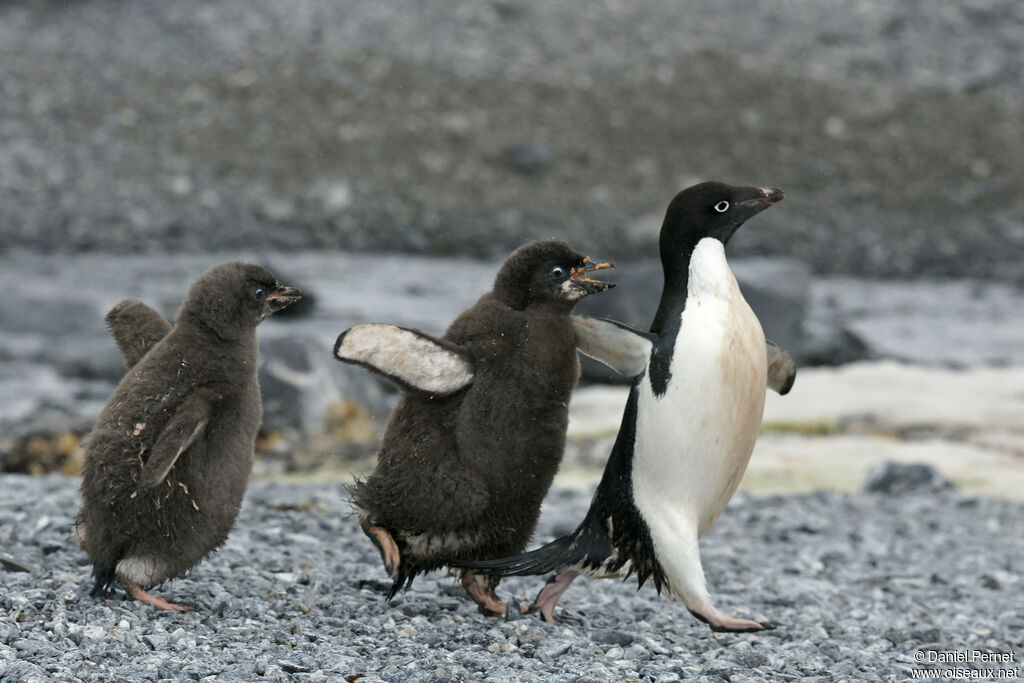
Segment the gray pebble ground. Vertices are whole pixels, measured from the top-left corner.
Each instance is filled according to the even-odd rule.
[[[422,577],[389,607],[381,597],[384,576],[376,552],[348,515],[345,489],[339,484],[302,485],[258,482],[252,485],[236,529],[226,546],[184,579],[169,582],[155,592],[196,607],[187,614],[165,613],[120,598],[96,602],[88,596],[88,566],[68,535],[78,501],[76,478],[7,476],[0,478],[0,552],[33,566],[31,574],[0,568],[0,678],[4,681],[138,680],[411,681],[446,680],[644,681],[905,680],[932,651],[1011,653],[1015,661],[1008,664],[957,664],[961,667],[1020,669],[1024,656],[1024,540],[1020,532],[1024,509],[1020,504],[965,497],[954,492],[837,495],[739,496],[703,543],[703,560],[719,606],[729,614],[781,621],[780,628],[760,634],[716,635],[690,617],[681,605],[659,598],[649,586],[637,592],[635,581],[578,582],[563,596],[560,625],[548,626],[531,617],[510,621],[480,616],[450,580],[438,574]],[[548,499],[538,536],[564,532],[580,518],[590,501],[586,491],[556,490]],[[540,579],[516,579],[503,583],[502,592],[526,601],[541,587]]]

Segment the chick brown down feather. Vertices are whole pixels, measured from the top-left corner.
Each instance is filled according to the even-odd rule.
[[[535,528],[542,500],[558,468],[564,450],[569,398],[579,374],[571,312],[582,291],[575,294],[568,273],[585,259],[557,239],[526,244],[510,256],[497,275],[494,287],[452,323],[438,343],[457,346],[472,362],[472,383],[451,395],[439,396],[405,393],[391,415],[373,475],[353,487],[354,504],[371,524],[386,529],[396,540],[402,556],[391,595],[419,573],[440,567],[455,559],[496,557],[523,549]],[[562,280],[551,279],[559,267],[566,271]]]
[[[81,506],[75,530],[94,567],[97,582],[93,592],[105,592],[115,577],[147,586],[181,575],[224,542],[236,519],[252,465],[254,440],[261,420],[261,397],[256,379],[257,351],[255,327],[279,305],[268,303],[268,293],[283,289],[270,273],[256,265],[230,261],[207,270],[193,284],[171,330],[145,351],[145,341],[155,328],[150,323],[139,327],[139,338],[133,338],[122,309],[110,325],[129,364],[132,358],[126,349],[143,352],[119,384],[85,443]],[[147,313],[139,319],[153,321]],[[133,303],[128,312],[140,310]]]

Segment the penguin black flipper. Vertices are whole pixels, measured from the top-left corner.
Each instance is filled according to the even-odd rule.
[[[212,411],[212,405],[204,397],[194,395],[185,401],[163,430],[157,440],[139,475],[139,486],[144,489],[151,489],[164,480],[178,459],[202,433],[209,421]],[[135,426],[137,431],[145,429],[144,423]]]
[[[796,365],[792,357],[773,342],[769,340],[767,344],[767,362],[768,366],[767,379],[768,386],[781,395],[786,395],[791,389],[795,381],[797,370]]]
[[[171,325],[156,310],[140,301],[133,299],[125,299],[112,308],[105,317],[106,323],[123,357],[126,367],[130,369],[161,339],[171,331]]]
[[[656,335],[636,330],[619,322],[607,319],[598,319],[573,315],[572,320],[577,350],[584,355],[602,363],[622,375],[631,378],[642,374],[646,369],[654,343]]]
[[[365,367],[391,381],[406,393],[430,396],[448,396],[472,384],[474,369],[468,352],[457,344],[430,336],[416,330],[379,323],[369,323],[355,326],[339,335],[334,348],[334,355],[339,360]]]

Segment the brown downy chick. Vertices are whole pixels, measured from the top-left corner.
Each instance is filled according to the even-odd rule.
[[[264,267],[231,261],[209,268],[193,284],[171,330],[149,350],[126,344],[116,325],[111,326],[129,364],[139,349],[144,353],[126,374],[102,412],[86,442],[81,507],[74,531],[94,567],[93,596],[107,594],[117,578],[131,596],[161,609],[186,609],[149,594],[145,588],[182,575],[224,542],[238,514],[252,464],[254,442],[263,412],[257,378],[256,326],[270,314],[299,299],[299,291],[282,286]]]
[[[586,276],[599,267],[558,239],[530,242],[510,255],[497,275],[492,292],[483,295],[475,305],[460,315],[439,340],[417,331],[380,324],[358,325],[339,336],[334,353],[342,361],[363,365],[397,383],[404,392],[388,423],[375,472],[353,488],[354,504],[365,532],[379,548],[393,583],[388,599],[422,572],[442,567],[457,559],[485,559],[524,549],[535,527],[543,499],[560,464],[565,443],[569,398],[579,373],[571,311],[581,298],[614,286]],[[462,572],[462,584],[485,613],[503,613],[507,606],[496,597],[497,577],[469,570]]]

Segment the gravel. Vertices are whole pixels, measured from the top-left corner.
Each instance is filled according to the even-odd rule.
[[[377,554],[349,515],[341,484],[253,483],[235,531],[226,546],[185,578],[168,583],[156,592],[196,607],[186,615],[161,612],[120,598],[98,602],[88,597],[88,566],[68,535],[78,498],[75,478],[7,475],[0,479],[0,541],[5,553],[37,569],[31,573],[0,571],[5,586],[0,602],[0,679],[6,681],[139,680],[412,681],[445,680],[619,681],[904,680],[929,652],[980,650],[1013,654],[1016,662],[993,665],[1012,669],[1024,661],[1024,587],[1018,570],[1024,563],[1021,504],[965,497],[951,491],[896,496],[820,494],[760,497],[740,494],[704,542],[703,559],[717,604],[727,613],[782,622],[778,629],[759,634],[715,635],[682,608],[629,581],[578,582],[563,596],[560,625],[546,625],[531,617],[508,620],[480,616],[449,577],[427,575],[388,606],[381,597],[384,578]],[[559,488],[548,498],[538,538],[566,531],[581,517],[589,502],[588,492]],[[504,582],[501,592],[527,602],[541,586],[541,579],[515,579]],[[993,664],[966,663],[957,667],[984,668]]]

